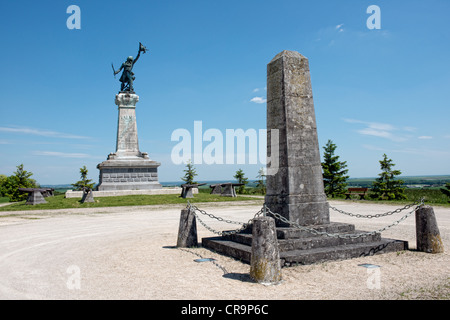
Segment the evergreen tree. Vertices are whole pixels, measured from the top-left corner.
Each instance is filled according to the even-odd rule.
[[[3,183],[3,191],[5,196],[9,197],[10,201],[19,201],[26,200],[28,195],[25,193],[19,192],[18,188],[35,188],[39,186],[34,179],[29,178],[34,174],[23,169],[25,165],[21,164],[15,168],[17,168],[14,174],[6,178]]]
[[[450,183],[446,183],[445,188],[440,188],[440,191],[448,197],[450,197]]]
[[[184,177],[180,178],[187,184],[194,184],[198,183],[194,181],[194,177],[197,176],[196,170],[190,160],[189,160],[187,164],[186,165],[186,169],[184,170],[185,174]]]
[[[0,174],[0,197],[4,197],[5,195],[5,189],[4,185],[7,179],[7,176],[2,174]]]
[[[88,170],[85,165],[81,168],[80,169],[80,178],[82,179],[73,184],[72,185],[76,191],[80,191],[84,189],[82,188],[88,188],[93,189],[94,184],[91,179],[89,179],[87,178]]]
[[[394,200],[395,199],[406,199],[404,192],[405,187],[403,187],[404,181],[396,178],[395,177],[402,174],[400,170],[393,170],[394,164],[392,163],[392,159],[388,159],[387,155],[385,153],[383,156],[383,160],[379,161],[382,171],[379,176],[373,183],[372,187],[373,197],[380,199]]]
[[[246,193],[245,192],[245,187],[248,183],[248,178],[246,178],[244,173],[242,169],[239,169],[233,177],[239,182],[237,183],[242,183],[243,185],[238,187],[237,193],[240,194]]]
[[[339,161],[339,156],[335,155],[335,151],[337,146],[329,139],[325,147],[323,147],[324,151],[324,160],[322,163],[324,185],[325,193],[329,196],[334,197],[341,194],[345,193],[347,184],[346,181],[350,177],[346,175],[348,171],[346,163],[346,161]]]

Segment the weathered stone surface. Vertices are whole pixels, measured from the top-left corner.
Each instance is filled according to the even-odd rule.
[[[83,190],[83,195],[81,201],[81,203],[86,203],[84,202],[91,203],[95,202],[93,195],[93,193],[91,189],[86,189],[88,190]]]
[[[28,197],[26,203],[28,205],[33,205],[47,203],[47,202],[41,192],[42,191],[36,190],[29,192]]]
[[[252,240],[251,249],[250,277],[258,283],[273,284],[280,282],[282,278],[281,269],[279,249],[278,248],[277,235],[274,218],[269,217],[258,217],[253,220]]]
[[[210,194],[221,194],[222,190],[222,188],[221,184],[213,184],[215,185],[210,185],[211,190]]]
[[[265,198],[267,206],[284,217],[301,225],[309,225],[329,223],[329,208],[324,191],[313,99],[310,79],[308,59],[297,52],[284,51],[279,54],[268,64],[267,71],[268,92],[267,111],[267,127],[268,133],[275,129],[279,132],[279,157],[277,170],[272,170],[272,163],[268,163],[268,172],[272,171],[277,173],[267,176],[267,193]],[[268,157],[273,153],[272,146],[268,146]]]
[[[118,107],[118,124],[117,129],[116,152],[117,157],[140,157],[141,155],[139,150],[136,117],[136,111],[135,113],[136,104],[139,100],[139,96],[132,93],[120,93],[116,95],[115,103]]]
[[[187,209],[181,209],[179,228],[177,242],[177,247],[197,247],[198,243],[196,223],[196,218],[194,214],[191,210]]]
[[[444,253],[444,246],[440,234],[433,208],[430,206],[421,206],[415,211],[416,217],[416,236],[417,250],[419,251],[431,253]]]

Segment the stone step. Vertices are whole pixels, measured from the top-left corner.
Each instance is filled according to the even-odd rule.
[[[316,225],[311,225],[304,228],[313,229],[319,232],[325,232],[331,234],[346,232],[352,232],[355,230],[355,226],[352,224],[333,222],[328,223],[330,224]],[[278,239],[306,238],[312,238],[310,237],[321,236],[307,230],[302,229],[294,227],[277,227],[277,235]]]
[[[202,238],[202,246],[206,248],[210,249],[224,255],[229,256],[246,263],[250,263],[251,257],[251,246],[229,240],[224,237],[210,237],[208,238]]]
[[[355,243],[326,247],[284,251],[280,251],[280,257],[282,266],[289,266],[297,264],[305,265],[334,260],[340,260],[354,258],[381,253],[401,251],[408,249],[408,242],[399,240],[387,239],[382,238],[378,241],[374,241]],[[202,238],[202,243],[203,247],[210,249],[222,254],[229,256],[246,263],[250,263],[251,257],[251,246],[220,237]]]
[[[351,235],[359,233],[363,233],[363,231],[356,230],[351,232],[339,233],[342,237],[332,237],[324,235],[319,237],[284,239],[278,239],[278,243],[280,252],[295,250],[306,250],[314,248],[326,247],[360,243],[380,241],[382,236],[378,233],[372,234],[362,237],[346,237],[346,235]],[[251,246],[252,242],[252,234],[235,234],[224,238],[244,245]]]
[[[383,238],[380,241],[345,245],[333,247],[319,248],[307,250],[295,250],[284,252],[280,252],[280,257],[283,266],[290,266],[298,264],[305,265],[323,262],[333,260],[343,260],[383,253],[403,251],[408,249],[408,242],[404,241]]]

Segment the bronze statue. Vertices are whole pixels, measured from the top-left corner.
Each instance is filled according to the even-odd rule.
[[[123,72],[121,76],[119,81],[121,82],[121,92],[133,92],[134,94],[133,82],[135,79],[134,74],[132,71],[134,64],[138,61],[141,52],[145,53],[149,50],[139,42],[139,50],[137,55],[135,59],[131,56],[128,57],[126,61],[122,64],[119,70],[115,70],[113,64],[112,66],[114,74],[114,76],[123,70]]]

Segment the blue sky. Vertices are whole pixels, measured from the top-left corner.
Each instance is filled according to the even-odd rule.
[[[193,133],[194,121],[202,121],[203,131],[214,127],[225,134],[226,129],[266,129],[266,66],[275,55],[283,50],[298,51],[309,59],[320,148],[330,139],[338,146],[336,152],[348,165],[350,177],[374,177],[380,172],[379,161],[385,152],[404,176],[450,174],[450,107],[450,36],[448,24],[450,2],[446,0],[416,1],[345,1],[255,0],[201,1],[197,0],[145,1],[28,1],[18,0],[3,3],[0,15],[2,46],[0,57],[3,63],[0,84],[0,173],[10,175],[21,162],[40,184],[67,184],[78,180],[80,167],[87,165],[90,178],[98,181],[97,165],[115,150],[117,114],[114,98],[120,87],[119,79],[112,76],[111,62],[117,69],[128,55],[136,56],[139,41],[151,51],[143,55],[134,68],[136,93],[141,97],[136,109],[140,150],[162,164],[159,170],[160,181],[178,181],[183,174],[184,165],[175,165],[171,160],[171,152],[177,142],[171,141],[171,134],[181,127]],[[199,180],[230,179],[240,167],[253,180],[262,164],[253,164],[196,165]],[[81,11],[81,29],[68,29],[66,8],[77,4]],[[370,15],[366,11],[370,5],[378,5],[381,11],[381,29],[368,29],[366,23]]]

